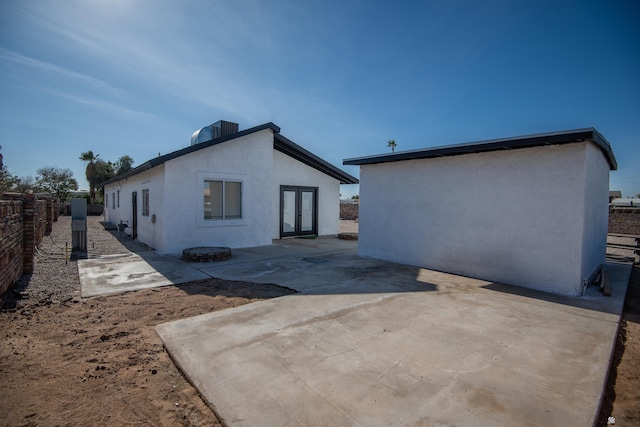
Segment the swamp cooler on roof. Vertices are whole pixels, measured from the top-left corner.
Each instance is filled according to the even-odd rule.
[[[233,134],[238,132],[238,125],[239,124],[221,120],[202,128],[194,132],[191,137],[191,146],[227,135]]]

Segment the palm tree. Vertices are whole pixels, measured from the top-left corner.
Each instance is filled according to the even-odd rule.
[[[95,204],[95,196],[96,172],[95,162],[98,158],[99,154],[95,155],[90,149],[89,151],[81,153],[79,159],[88,162],[85,172],[86,178],[89,184],[90,188],[90,204]]]
[[[395,147],[397,146],[396,142],[392,139],[388,141],[388,148],[389,146],[392,150],[392,152],[395,152]]]

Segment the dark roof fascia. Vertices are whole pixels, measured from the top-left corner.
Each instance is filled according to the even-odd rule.
[[[341,184],[358,184],[359,180],[338,168],[334,166],[312,153],[292,141],[280,134],[274,134],[274,149],[283,153],[313,168],[330,176],[335,179],[339,180]]]
[[[580,129],[500,139],[481,141],[469,143],[414,150],[405,151],[391,154],[383,154],[342,160],[344,165],[366,165],[399,161],[442,157],[476,153],[551,145],[569,144],[591,140],[600,148],[608,162],[611,170],[617,170],[617,162],[608,141],[594,128]]]
[[[237,138],[261,131],[266,129],[270,129],[276,134],[280,132],[280,128],[271,122],[261,125],[228,135],[217,138],[184,148],[150,160],[133,169],[125,174],[111,179],[100,184],[95,188],[101,188],[109,184],[123,180],[141,173],[168,161],[205,148],[212,146]]]

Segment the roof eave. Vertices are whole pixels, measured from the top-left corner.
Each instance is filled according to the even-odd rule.
[[[548,145],[555,145],[582,142],[586,140],[591,140],[600,148],[608,162],[611,170],[617,170],[617,162],[608,142],[594,127],[574,130],[532,135],[513,138],[499,139],[424,149],[406,151],[390,154],[384,154],[347,159],[343,160],[343,165],[365,165],[410,160],[442,157],[485,152],[523,148]]]
[[[342,184],[358,184],[359,180],[349,174],[334,166],[312,153],[292,141],[280,134],[276,134],[274,137],[274,149],[283,153],[307,165],[336,179]]]
[[[102,188],[107,185],[126,179],[160,165],[168,161],[187,154],[215,145],[237,138],[268,129],[271,129],[277,135],[280,131],[280,127],[271,122],[258,126],[200,143],[151,159],[123,175],[115,177],[96,186],[96,188]]]

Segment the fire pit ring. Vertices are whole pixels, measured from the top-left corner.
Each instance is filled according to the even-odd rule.
[[[231,258],[231,249],[228,247],[194,247],[194,248],[183,249],[182,256],[183,260],[190,262],[209,262],[222,261]]]

